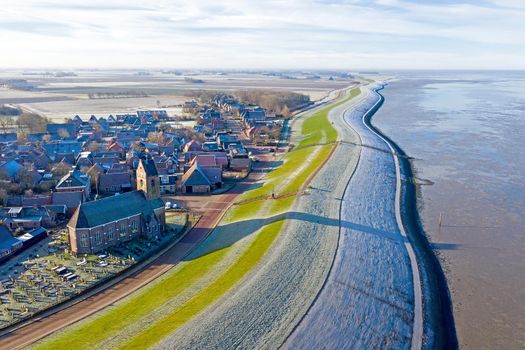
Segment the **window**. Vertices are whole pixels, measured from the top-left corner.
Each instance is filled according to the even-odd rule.
[[[151,187],[154,188],[155,186],[155,179],[151,179]]]
[[[98,245],[102,243],[102,236],[101,231],[97,231],[95,232],[94,241],[95,245]]]
[[[108,226],[107,233],[108,237],[108,241],[113,241],[114,239],[114,228],[115,227],[111,226],[109,228]]]
[[[81,234],[80,237],[80,243],[79,241],[80,247],[88,247],[89,245],[89,238],[88,234]]]
[[[131,229],[132,233],[136,233],[138,230],[138,226],[136,221],[132,221],[131,224]]]
[[[120,235],[121,237],[125,237],[127,234],[126,226],[125,223],[121,223],[120,226]]]

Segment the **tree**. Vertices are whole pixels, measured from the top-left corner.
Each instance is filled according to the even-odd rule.
[[[28,167],[24,167],[19,170],[15,175],[15,181],[20,184],[21,189],[28,189],[33,187],[34,183],[33,171]]]
[[[149,142],[158,144],[160,146],[164,146],[166,145],[168,140],[167,139],[162,132],[150,132],[147,139],[148,141]]]
[[[96,190],[96,191],[98,195],[98,185],[100,176],[102,172],[97,166],[92,166],[92,167],[88,169],[86,173],[90,176],[90,184],[91,188]]]
[[[45,132],[49,121],[48,119],[37,114],[33,113],[23,112],[18,118],[16,122],[17,125],[20,130],[27,130],[33,133],[41,132]]]
[[[70,166],[64,163],[57,163],[53,168],[51,172],[52,172],[53,175],[62,177],[70,172],[71,168]]]
[[[101,149],[101,145],[100,144],[96,142],[93,142],[89,144],[87,148],[89,152],[97,152]]]
[[[1,116],[0,119],[0,128],[2,131],[2,133],[7,133],[15,124],[13,118],[9,116]]]
[[[19,143],[23,143],[27,142],[27,132],[23,131],[19,131],[17,134],[17,139]]]
[[[4,188],[0,188],[0,203],[5,206],[7,205],[7,201],[9,197],[7,190]]]
[[[69,132],[65,129],[62,128],[58,130],[58,134],[60,138],[65,139],[69,138],[70,136]]]
[[[289,118],[292,115],[287,105],[285,105],[281,111],[281,115],[285,118]]]

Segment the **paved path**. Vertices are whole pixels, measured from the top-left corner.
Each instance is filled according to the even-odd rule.
[[[391,348],[400,349],[421,349],[422,329],[421,290],[415,256],[402,225],[399,205],[401,180],[398,159],[392,155],[391,146],[363,122],[363,115],[378,102],[379,95],[367,91],[366,101],[360,108],[347,111],[344,116],[346,123],[359,134],[362,144],[370,147],[362,147],[357,168],[346,189],[341,206],[341,230],[336,257],[325,285],[305,317],[285,343],[283,348],[324,348],[339,349],[347,348],[366,349]]]

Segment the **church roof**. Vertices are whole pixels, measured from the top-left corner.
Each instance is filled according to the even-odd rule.
[[[163,208],[164,205],[161,199],[148,200],[143,191],[133,191],[122,194],[109,197],[95,201],[87,202],[80,205],[72,217],[68,225],[69,227],[80,228],[91,228],[122,219],[139,214],[143,214],[146,220],[154,216],[154,209]]]

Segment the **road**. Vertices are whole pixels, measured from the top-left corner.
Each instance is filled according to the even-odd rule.
[[[359,134],[362,144],[372,147],[361,147],[359,162],[343,196],[340,218],[341,228],[337,252],[326,283],[305,316],[285,343],[282,348],[374,348],[419,349],[422,345],[422,300],[418,269],[415,255],[402,224],[400,210],[401,179],[398,160],[388,142],[370,128],[364,121],[364,114],[378,102],[379,96],[367,90],[366,101],[360,107],[346,112],[344,118],[349,127]]]

